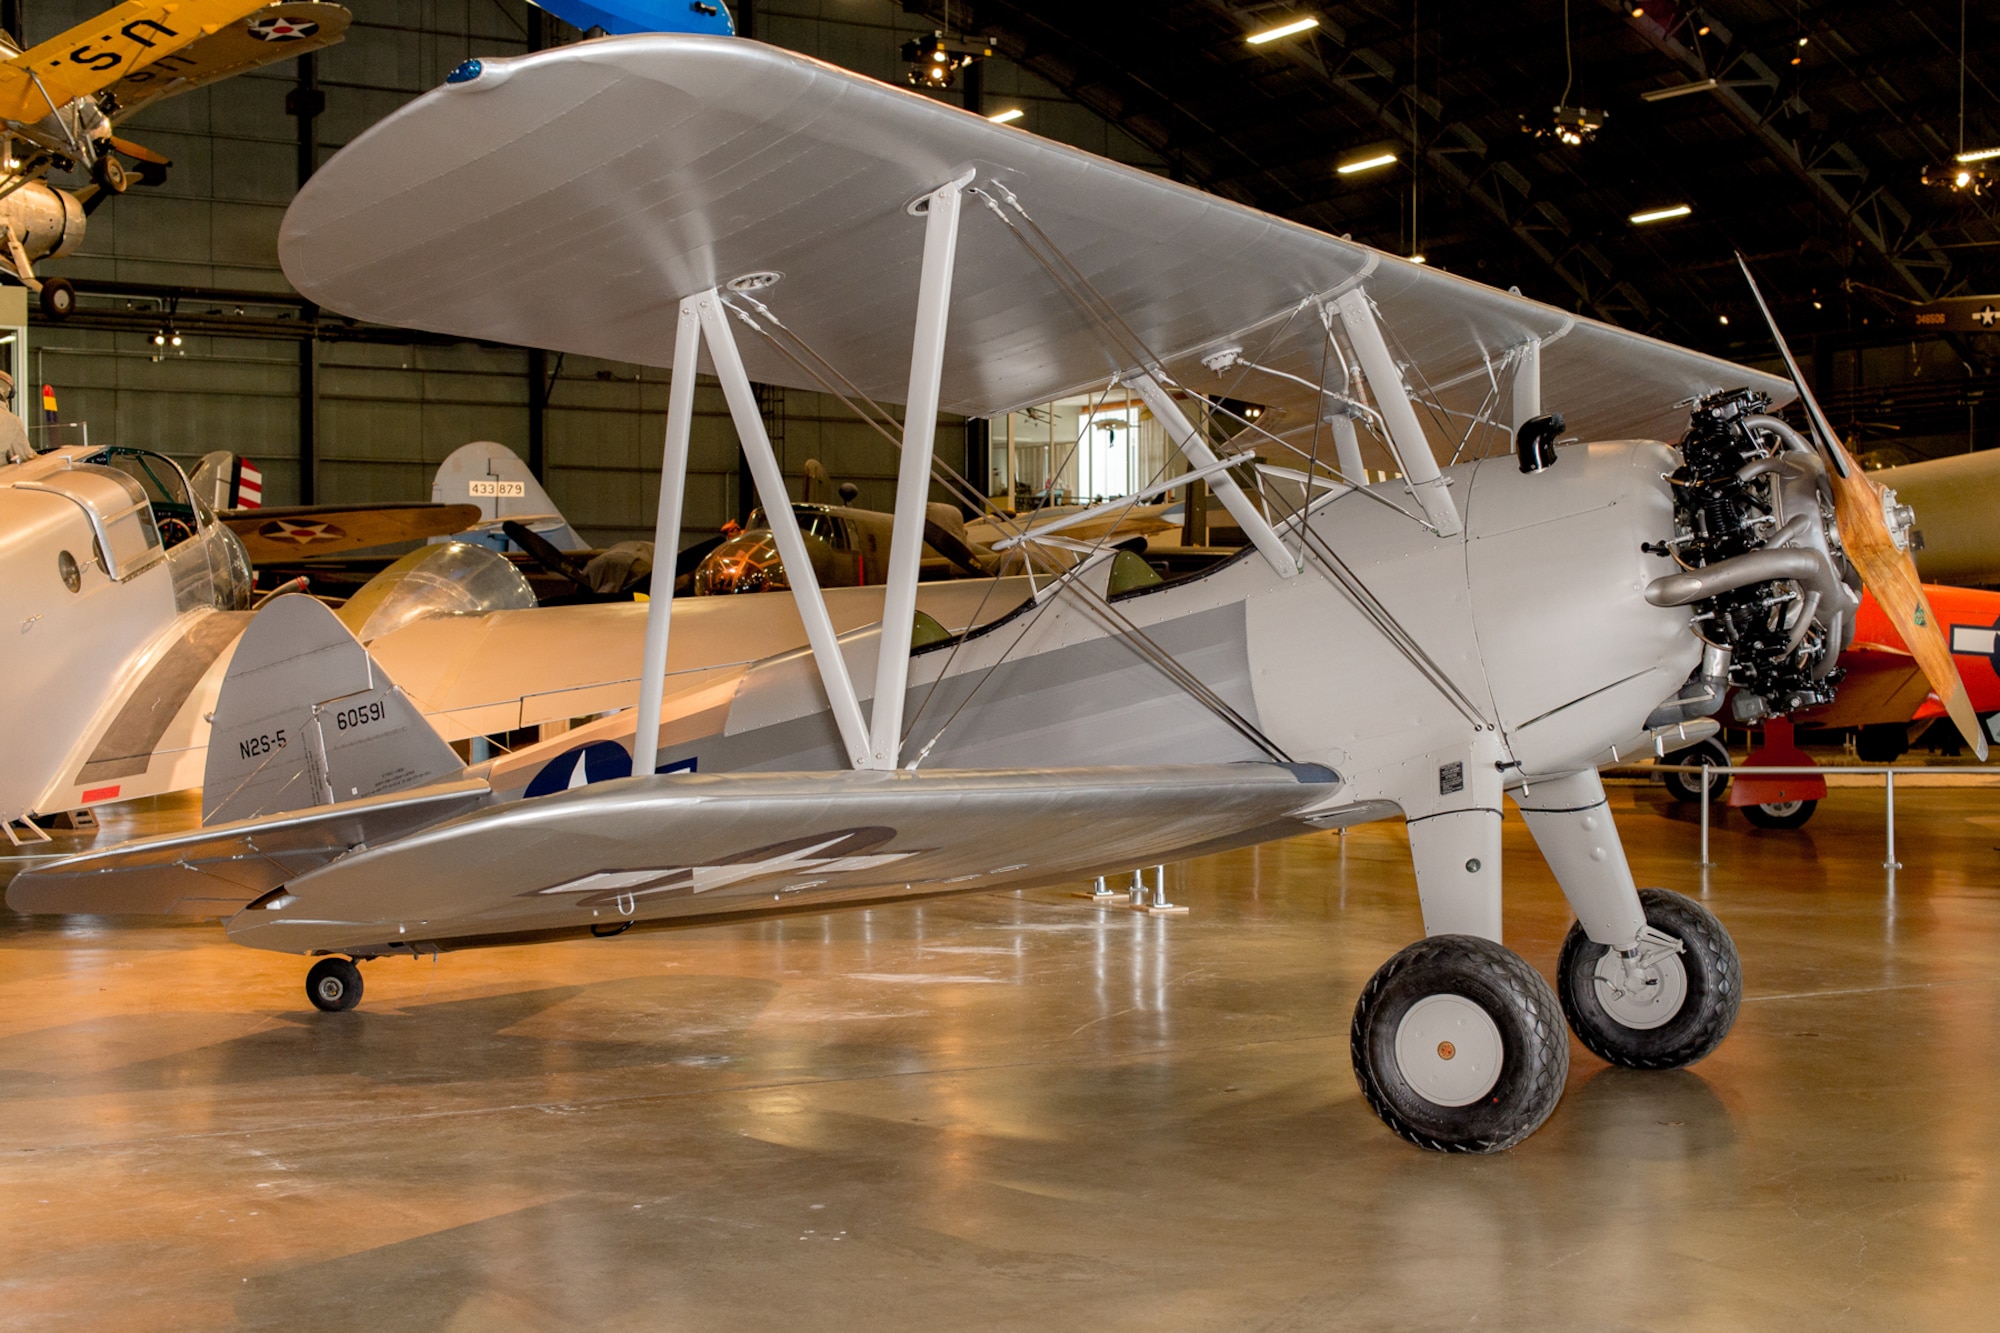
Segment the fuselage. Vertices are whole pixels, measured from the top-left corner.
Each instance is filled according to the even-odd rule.
[[[1284,756],[1340,771],[1356,801],[1404,803],[1413,761],[1482,732],[1502,744],[1515,777],[1572,771],[1611,760],[1644,740],[1648,715],[1687,678],[1701,652],[1685,610],[1650,606],[1642,589],[1673,565],[1639,548],[1673,535],[1670,448],[1647,442],[1564,448],[1560,467],[1524,476],[1507,457],[1449,470],[1467,524],[1463,534],[1440,539],[1410,515],[1394,483],[1339,495],[1316,508],[1303,571],[1284,578],[1252,550],[1200,575],[1104,598],[1105,566],[1071,575],[1099,592],[1057,591],[1023,602],[1018,580],[998,600],[1014,609],[960,640],[918,649],[912,657],[903,761],[939,769],[1227,762]],[[822,771],[846,766],[812,656],[804,649],[670,681],[660,740],[661,768],[672,771]],[[594,744],[631,749],[631,716],[610,717],[495,763],[490,772],[499,795],[544,789],[576,767],[576,752]],[[871,624],[841,636],[847,672],[864,693],[874,677],[877,631]],[[1350,569],[1361,597],[1328,572],[1327,553]],[[1193,690],[1158,663],[1163,652],[1200,685]]]

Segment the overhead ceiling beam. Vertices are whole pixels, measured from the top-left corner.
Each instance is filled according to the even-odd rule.
[[[1399,80],[1394,56],[1377,48],[1350,45],[1347,32],[1323,17],[1314,38],[1338,48],[1338,59],[1329,63],[1317,50],[1294,53],[1295,64],[1327,84],[1400,143],[1417,145],[1416,152],[1449,186],[1501,224],[1572,293],[1579,308],[1609,322],[1626,325],[1653,320],[1653,306],[1631,284],[1619,279],[1609,258],[1587,237],[1579,235],[1568,218],[1550,201],[1536,197],[1532,181],[1516,166],[1492,159],[1485,139],[1465,123],[1442,121],[1436,102],[1412,83]],[[1439,120],[1436,129],[1426,137],[1415,124],[1419,112]],[[1237,8],[1221,0],[1210,1],[1236,22]]]
[[[1830,138],[1810,144],[1788,137],[1780,117],[1803,121],[1810,111],[1800,94],[1786,91],[1782,77],[1757,54],[1733,43],[1730,33],[1717,18],[1706,19],[1729,51],[1725,63],[1712,67],[1677,35],[1644,12],[1635,17],[1626,0],[1599,0],[1654,50],[1672,60],[1692,78],[1716,77],[1719,85],[1710,96],[1780,164],[1808,188],[1820,208],[1840,220],[1912,298],[1929,301],[1952,286],[1953,262],[1860,155],[1844,141]]]

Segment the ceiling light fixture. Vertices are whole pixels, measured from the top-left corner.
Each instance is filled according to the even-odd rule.
[[[1564,5],[1564,36],[1566,79],[1565,85],[1548,121],[1531,120],[1525,114],[1520,117],[1521,129],[1534,137],[1553,137],[1566,146],[1580,146],[1591,141],[1608,118],[1607,112],[1568,105],[1568,97],[1574,85],[1574,67],[1568,6]]]
[[[1277,26],[1251,35],[1245,38],[1246,45],[1259,46],[1294,35],[1312,30],[1319,26],[1319,20],[1315,17],[1306,17]]]
[[[1959,88],[1957,151],[1953,160],[1956,164],[1923,168],[1920,178],[1922,183],[1976,196],[1983,193],[1988,182],[1985,169],[1975,164],[2000,156],[2000,149],[1966,150],[1965,145],[1967,62],[1967,22],[1966,7],[1962,2],[1959,62]]]
[[[1409,255],[1409,262],[1418,265],[1427,265],[1427,257],[1421,253]]]
[[[1707,78],[1701,80],[1647,91],[1640,94],[1642,100],[1650,103],[1662,101],[1696,93],[1716,90],[1720,86],[1715,78]]]
[[[1661,208],[1638,212],[1630,215],[1628,221],[1634,225],[1644,225],[1687,216],[1691,214],[1691,206],[1684,204],[1679,204]]]
[[[1725,314],[1719,316],[1719,323],[1723,326],[1728,326],[1730,322],[1729,317]]]
[[[1008,124],[1023,119],[1025,115],[1024,109],[1018,108],[1011,108],[987,117],[992,122],[998,124]]]
[[[904,43],[900,53],[907,66],[906,79],[911,85],[940,90],[950,87],[958,71],[980,59],[992,56],[995,50],[989,45],[948,41],[940,30],[930,38],[913,39]]]
[[[1337,164],[1335,169],[1337,174],[1344,176],[1351,175],[1392,164],[1397,160],[1397,154],[1393,151],[1379,151],[1366,156]]]

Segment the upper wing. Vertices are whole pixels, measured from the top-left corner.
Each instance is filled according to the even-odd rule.
[[[341,42],[353,15],[345,7],[316,0],[297,0],[293,3],[269,4],[119,78],[109,89],[118,103],[112,119],[120,123],[152,103],[264,65],[289,59]]]
[[[259,8],[264,0],[130,0],[0,64],[0,117],[29,125],[42,120],[78,98],[106,90]]]
[[[1203,355],[1237,344],[1249,359],[1318,383],[1327,348],[1312,302],[1358,282],[1372,296],[1422,395],[1442,408],[1432,441],[1441,448],[1506,385],[1508,353],[1532,339],[1541,341],[1542,402],[1586,437],[1677,436],[1686,423],[1674,404],[1704,391],[1748,383],[1787,401],[1787,382],[1383,254],[796,55],[742,40],[655,36],[607,39],[480,65],[478,75],[420,97],[355,139],[298,194],[280,233],[283,267],[297,289],[322,305],[371,320],[658,365],[669,364],[679,299],[746,274],[783,275],[757,297],[872,397],[899,402],[905,395],[924,225],[904,205],[973,168],[989,194],[1006,187],[1144,347],[1190,389],[1290,406],[1293,426],[1316,419],[1315,394],[1274,375],[1207,372]],[[1131,366],[1139,353],[1106,352],[1098,329],[995,214],[969,200],[959,245],[941,397],[947,411],[984,415],[1077,392]],[[757,335],[742,335],[743,357],[754,380],[821,387]]]

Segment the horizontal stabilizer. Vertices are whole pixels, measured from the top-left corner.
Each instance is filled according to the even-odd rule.
[[[221,687],[213,717],[203,788],[203,824],[207,826],[397,792],[461,777],[464,766],[334,614],[314,598],[282,596],[258,613],[244,632]]]
[[[1327,819],[1341,780],[1324,767],[1257,764],[1052,770],[751,773],[628,778],[491,807],[389,844],[376,844],[287,884],[285,896],[232,919],[229,934],[240,943],[281,951],[410,952],[624,928],[635,923],[676,924],[923,895],[1048,884],[1267,840]]]
[[[296,876],[329,863],[359,845],[387,842],[474,809],[488,797],[486,783],[463,780],[438,786],[272,818],[248,820],[140,841],[63,860],[16,876],[9,887],[6,902],[16,912],[54,914],[227,916]]]

